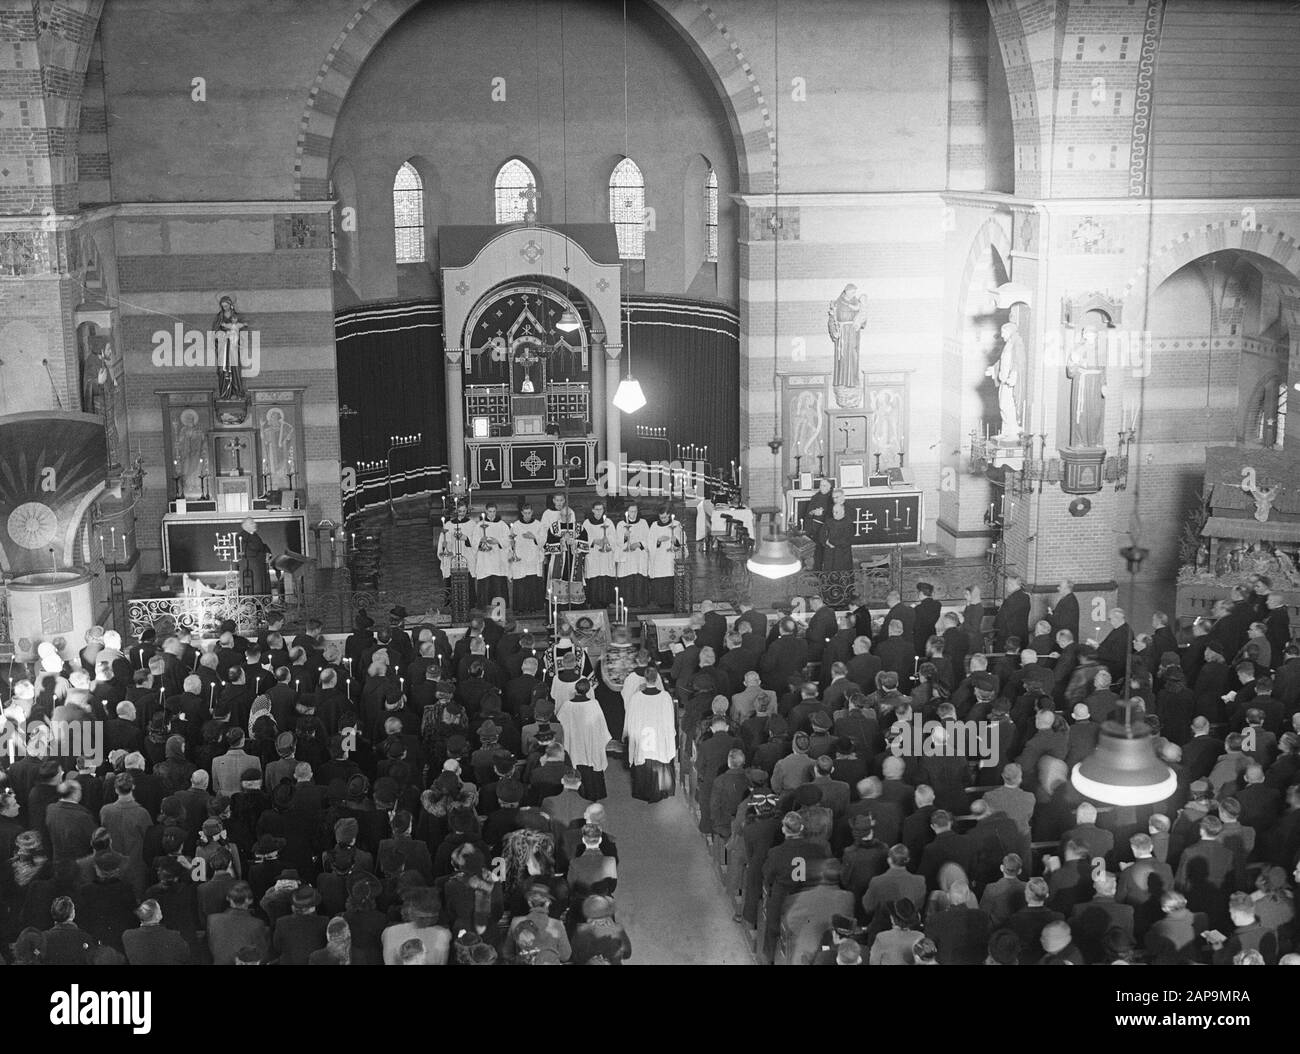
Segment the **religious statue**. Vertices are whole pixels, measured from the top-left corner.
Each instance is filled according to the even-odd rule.
[[[241,339],[248,327],[236,311],[233,297],[224,294],[219,301],[219,310],[209,329],[215,334],[216,360],[218,375],[217,400],[239,400],[245,397],[240,358]]]
[[[1072,344],[1067,356],[1066,371],[1071,381],[1069,443],[1070,448],[1103,448],[1105,444],[1103,434],[1104,421],[1105,375],[1096,330],[1089,327],[1080,331],[1076,342]]]
[[[846,409],[860,407],[862,402],[860,355],[861,332],[866,324],[866,298],[858,296],[856,285],[849,283],[838,298],[830,303],[828,309],[828,331],[834,345],[833,391],[839,407]]]
[[[199,497],[202,492],[202,482],[200,478],[203,474],[206,436],[197,411],[192,406],[182,409],[176,421],[173,441],[174,475],[182,477],[182,493],[187,497]]]
[[[103,417],[105,425],[109,466],[120,466],[117,410],[119,383],[113,375],[114,355],[111,341],[98,336],[94,323],[85,323],[77,328],[80,347],[82,408],[84,412]]]
[[[1254,518],[1261,523],[1267,522],[1274,502],[1280,493],[1280,485],[1266,486],[1258,485],[1254,468],[1244,472],[1241,488],[1244,492],[1251,495],[1255,502]]]
[[[1008,322],[1001,327],[1003,349],[997,362],[986,369],[985,375],[993,379],[997,388],[1000,420],[998,436],[1006,438],[1018,438],[1022,433],[1018,400],[1018,393],[1025,368],[1024,346],[1015,323]]]
[[[902,450],[902,430],[901,417],[903,398],[898,388],[874,388],[870,393],[869,400],[872,414],[871,432],[872,450],[882,456],[886,464],[891,464]]]

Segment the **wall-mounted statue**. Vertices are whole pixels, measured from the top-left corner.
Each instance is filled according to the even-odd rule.
[[[224,294],[219,300],[219,310],[209,329],[216,335],[216,360],[218,375],[217,399],[222,401],[243,399],[246,394],[243,382],[240,358],[240,338],[249,327],[236,310],[234,298]]]
[[[997,388],[1000,421],[998,437],[1018,439],[1023,432],[1019,404],[1019,393],[1025,373],[1025,356],[1024,345],[1016,324],[1008,321],[1001,328],[1003,347],[998,361],[986,369],[985,375],[993,379]]]
[[[1066,362],[1066,372],[1071,381],[1069,437],[1069,445],[1073,448],[1104,448],[1104,400],[1106,392],[1104,365],[1105,352],[1098,340],[1098,330],[1084,327],[1078,331],[1076,342],[1071,343]]]
[[[838,298],[830,303],[828,309],[828,331],[834,345],[834,369],[832,382],[835,399],[840,408],[856,408],[862,405],[862,372],[860,360],[860,335],[866,324],[866,298],[857,294],[857,287],[850,282],[844,289]]]

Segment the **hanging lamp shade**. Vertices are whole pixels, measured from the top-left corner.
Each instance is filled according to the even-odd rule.
[[[620,382],[613,400],[614,406],[624,413],[634,413],[646,405],[646,399],[639,382],[629,376]]]
[[[1153,804],[1167,799],[1177,788],[1177,777],[1171,769],[1157,758],[1150,728],[1130,705],[1124,721],[1107,721],[1103,724],[1094,753],[1073,767],[1071,784],[1086,797],[1112,805],[1133,806]]]
[[[747,567],[750,572],[769,579],[778,579],[788,577],[802,570],[802,562],[783,533],[773,529],[769,535],[761,541],[747,561]]]
[[[567,308],[556,323],[556,328],[564,332],[572,332],[576,331],[580,328],[581,323],[576,311],[571,308]]]

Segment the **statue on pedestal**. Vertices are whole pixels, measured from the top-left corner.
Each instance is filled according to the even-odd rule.
[[[857,295],[857,287],[850,282],[844,289],[838,298],[830,303],[828,309],[828,332],[834,344],[834,370],[832,383],[835,398],[840,408],[849,409],[861,406],[863,395],[862,391],[860,357],[860,334],[866,323],[866,299]]]
[[[999,438],[1018,438],[1022,433],[1018,395],[1025,369],[1025,356],[1024,345],[1016,324],[1009,321],[1001,327],[1003,348],[998,361],[986,369],[985,375],[993,379],[997,389],[1000,419]]]
[[[1069,446],[1073,448],[1103,448],[1105,444],[1103,433],[1104,423],[1105,373],[1095,329],[1084,329],[1079,332],[1079,338],[1071,347],[1066,360],[1066,372],[1071,381]]]
[[[248,327],[236,311],[234,299],[226,294],[219,299],[219,311],[209,328],[215,335],[215,345],[218,380],[217,397],[219,401],[243,399],[246,394],[243,383],[240,356],[242,337]]]

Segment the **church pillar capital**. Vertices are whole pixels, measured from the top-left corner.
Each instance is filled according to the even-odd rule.
[[[445,360],[445,364],[448,368],[461,366],[463,359],[463,349],[448,349],[444,351]]]
[[[623,350],[623,345],[619,344],[606,344],[604,347],[605,355],[610,361],[615,361],[619,359]]]

